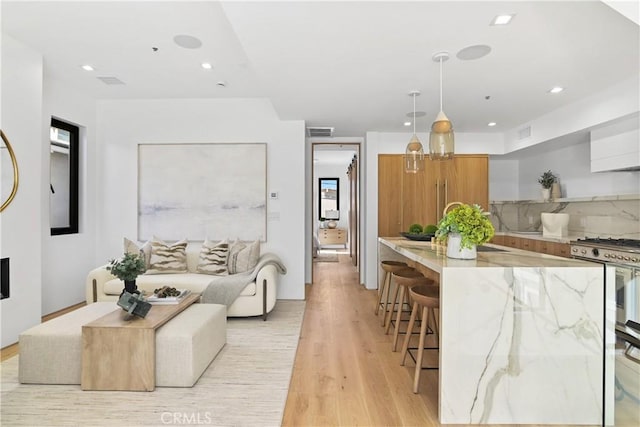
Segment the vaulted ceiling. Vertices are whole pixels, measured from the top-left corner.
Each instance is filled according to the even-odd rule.
[[[335,136],[364,136],[366,131],[407,131],[403,125],[412,109],[410,90],[422,91],[416,100],[417,110],[426,113],[416,121],[419,130],[425,131],[439,109],[439,65],[431,59],[437,51],[449,51],[450,59],[443,64],[444,109],[459,132],[502,132],[624,80],[640,76],[639,25],[600,1],[469,2],[451,1],[341,1],[257,2],[237,1],[42,2],[2,1],[2,31],[43,54],[46,76],[66,82],[95,99],[266,97],[282,120],[305,120],[308,126],[335,127]],[[479,59],[463,60],[456,56],[463,48],[484,44],[491,48],[489,54]],[[202,44],[196,48],[180,47],[173,38],[179,35],[195,36]],[[490,23],[497,14],[516,14],[509,25],[491,27]],[[124,84],[107,84],[97,77],[113,77]],[[556,95],[547,92],[554,85],[566,88]],[[90,63],[96,70],[87,73],[80,66]],[[203,61],[212,64],[210,71],[200,67]],[[487,122],[497,122],[496,127],[487,127]]]

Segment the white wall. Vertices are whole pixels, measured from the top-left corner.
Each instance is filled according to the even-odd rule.
[[[43,92],[43,108],[42,117],[44,133],[43,144],[42,203],[43,208],[42,229],[43,234],[42,259],[42,313],[47,314],[78,303],[85,301],[85,282],[88,272],[97,266],[95,255],[96,212],[95,169],[95,155],[96,109],[95,102],[76,90],[67,86],[56,80],[45,78]],[[79,150],[79,232],[75,234],[50,236],[49,201],[49,128],[51,116],[76,125],[80,127]]]
[[[590,169],[590,146],[587,136],[581,143],[556,149],[550,149],[538,154],[530,154],[519,159],[519,163],[517,179],[519,183],[519,199],[528,200],[541,200],[540,185],[537,180],[544,171],[550,170],[559,177],[559,182],[561,186],[562,197],[586,197],[603,195],[636,194],[640,193],[640,172],[606,172],[592,173]]]
[[[19,185],[15,200],[1,213],[2,227],[0,231],[0,257],[10,257],[10,298],[0,301],[1,337],[1,347],[16,343],[19,333],[40,322],[41,316],[41,285],[42,219],[43,213],[41,179],[43,175],[42,128],[42,87],[43,61],[41,55],[3,33],[1,44],[2,67],[1,72],[2,95],[0,125],[13,146],[19,169]]]
[[[519,162],[516,160],[508,160],[502,159],[498,156],[491,156],[489,162],[489,200],[519,200]]]
[[[97,261],[103,263],[110,258],[121,254],[123,237],[135,239],[137,235],[137,145],[141,143],[267,143],[267,192],[276,191],[280,194],[278,200],[268,200],[267,242],[261,248],[279,255],[289,272],[281,278],[277,297],[281,299],[304,299],[305,209],[305,156],[304,121],[282,121],[277,118],[269,101],[264,99],[178,99],[169,100],[102,101],[98,102],[98,136],[97,193],[102,196],[98,201]]]

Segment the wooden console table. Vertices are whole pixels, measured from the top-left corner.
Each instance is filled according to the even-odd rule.
[[[130,318],[124,310],[116,310],[82,327],[82,365],[81,386],[83,390],[154,391],[155,387],[155,331],[185,309],[200,299],[200,294],[191,294],[178,304],[172,305],[154,305],[145,318],[134,317]]]
[[[323,228],[318,230],[318,238],[320,245],[345,245],[346,247],[347,237],[346,230],[342,228],[336,228],[332,229],[328,228]]]

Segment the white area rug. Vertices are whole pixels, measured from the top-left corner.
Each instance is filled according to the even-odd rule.
[[[316,258],[315,256],[313,259],[314,262],[338,262],[339,260],[338,255],[334,253],[319,253]]]
[[[0,425],[5,426],[156,426],[179,425],[248,426],[280,426],[284,410],[304,312],[305,301],[278,301],[266,322],[259,318],[229,318],[227,326],[227,343],[193,388],[171,388],[161,387],[152,392],[116,392],[82,391],[79,385],[34,385],[18,383],[18,355],[0,364],[1,374]]]

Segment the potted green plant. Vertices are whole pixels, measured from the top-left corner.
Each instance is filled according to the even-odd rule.
[[[542,187],[542,194],[543,200],[550,200],[550,194],[553,184],[557,182],[557,177],[553,174],[551,170],[548,170],[539,177],[538,182]]]
[[[447,240],[447,256],[451,258],[466,259],[473,259],[477,257],[476,247],[488,241],[494,236],[495,230],[491,222],[486,214],[479,205],[460,204],[460,205],[447,212],[437,225],[436,238],[440,241]]]
[[[110,273],[124,282],[124,287],[123,292],[126,291],[132,294],[139,293],[135,281],[138,275],[144,273],[146,269],[144,258],[139,254],[125,252],[122,258],[118,259],[111,259],[106,268]]]

